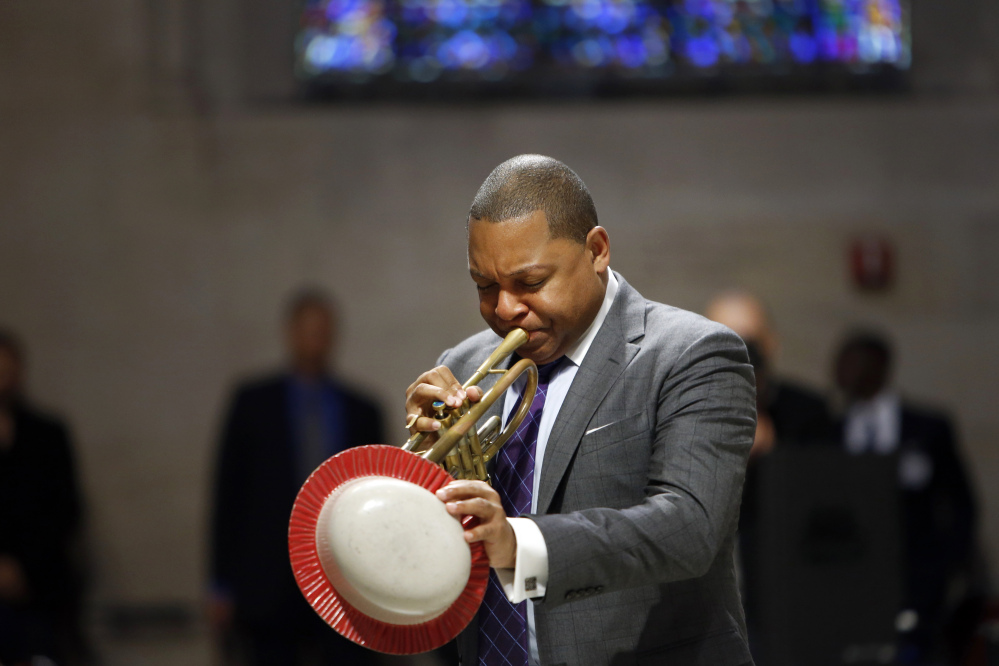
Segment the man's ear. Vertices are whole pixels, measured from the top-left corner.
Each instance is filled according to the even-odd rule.
[[[587,252],[588,252],[596,273],[601,274],[606,270],[609,264],[610,252],[609,237],[604,227],[596,226],[588,232],[585,243]]]

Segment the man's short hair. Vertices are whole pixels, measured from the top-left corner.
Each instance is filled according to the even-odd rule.
[[[335,320],[336,314],[336,305],[334,300],[328,292],[319,287],[309,286],[298,290],[289,297],[285,307],[285,320],[290,323],[307,309],[316,308],[326,310]]]
[[[546,215],[551,238],[567,238],[583,244],[589,231],[598,224],[597,213],[588,189],[578,175],[562,162],[546,156],[527,154],[512,158],[502,163],[493,170],[476,193],[467,220],[500,222],[525,216],[540,210]]]

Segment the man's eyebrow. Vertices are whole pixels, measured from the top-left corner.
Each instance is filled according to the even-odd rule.
[[[521,268],[508,274],[509,277],[511,277],[538,270],[545,270],[549,268],[547,265],[533,264]]]
[[[537,270],[546,270],[550,266],[538,264],[533,264],[518,269],[507,274],[506,277],[514,277]],[[479,277],[485,279],[489,279],[488,277],[479,272],[474,268],[469,267],[469,271],[473,277]]]

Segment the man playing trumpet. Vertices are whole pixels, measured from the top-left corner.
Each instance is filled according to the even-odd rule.
[[[458,638],[462,664],[669,664],[724,666],[752,664],[732,555],[745,469],[755,427],[754,379],[743,343],[733,332],[694,314],[647,300],[609,268],[610,245],[585,184],[565,164],[546,156],[521,155],[499,165],[475,195],[468,219],[468,265],[479,293],[480,311],[490,328],[443,353],[438,366],[420,376],[406,392],[412,432],[435,432],[434,400],[452,407],[479,400],[484,392],[476,386],[463,390],[458,379],[472,373],[513,327],[530,334],[517,353],[539,365],[539,386],[527,417],[494,460],[491,485],[478,481],[455,481],[437,493],[453,516],[477,515],[480,524],[464,533],[467,542],[483,542],[494,572],[477,618]],[[517,382],[493,408],[506,419],[516,409],[522,382]]]

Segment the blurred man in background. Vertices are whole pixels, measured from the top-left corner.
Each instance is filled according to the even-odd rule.
[[[846,412],[838,428],[840,445],[850,454],[896,455],[898,459],[898,484],[900,489],[906,564],[904,571],[904,604],[898,623],[901,639],[900,663],[913,664],[932,663],[941,657],[941,634],[951,586],[967,570],[974,543],[975,506],[950,418],[942,413],[913,405],[891,388],[892,350],[887,338],[872,332],[856,332],[846,337],[836,355],[834,369],[836,384],[845,400]]]
[[[0,664],[26,664],[39,657],[46,657],[60,663],[78,663],[86,658],[80,623],[81,579],[74,559],[81,514],[81,505],[70,438],[67,428],[60,420],[36,410],[27,400],[23,392],[24,354],[22,346],[13,334],[0,331]]]
[[[779,340],[769,313],[759,298],[746,292],[730,291],[716,296],[709,304],[705,313],[707,317],[728,327],[741,337],[747,345],[756,375],[757,386],[758,424],[752,457],[769,452],[779,443],[811,443],[827,441],[832,437],[832,421],[825,399],[816,391],[774,375],[773,367],[779,347]]]
[[[759,535],[760,516],[758,506],[761,491],[757,461],[778,447],[797,446],[830,441],[833,436],[833,422],[825,400],[818,392],[774,375],[773,367],[779,346],[779,340],[768,311],[760,299],[750,293],[741,291],[727,291],[713,298],[706,309],[707,317],[730,328],[744,340],[755,373],[757,392],[757,426],[745,483],[739,523],[739,540],[743,598],[752,651],[755,658],[761,662],[762,641],[759,635],[764,591],[758,585],[762,556]]]
[[[373,402],[334,378],[330,371],[337,330],[336,312],[330,298],[318,290],[307,290],[291,298],[286,316],[287,369],[243,384],[236,389],[223,430],[216,477],[212,569],[214,589],[209,611],[214,628],[231,639],[228,643],[252,665],[290,666],[321,659],[324,664],[368,664],[373,653],[358,647],[329,628],[309,606],[298,589],[290,567],[287,540],[289,517],[296,494],[310,473],[327,458],[349,447],[384,442],[381,413]]]

